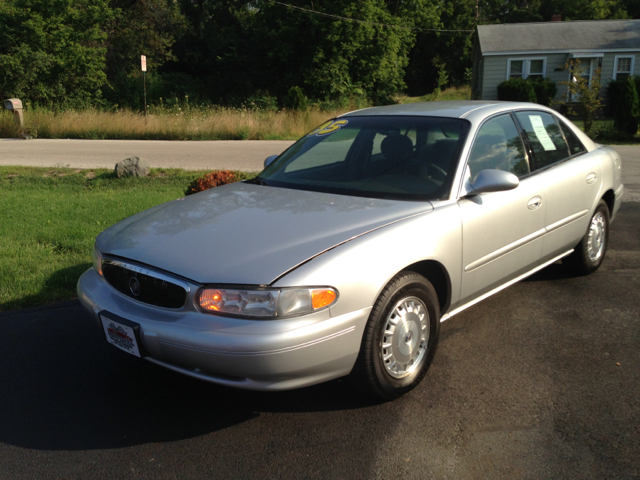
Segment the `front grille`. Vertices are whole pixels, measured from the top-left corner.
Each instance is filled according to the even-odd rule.
[[[123,294],[138,301],[152,305],[167,308],[181,308],[186,302],[187,290],[183,287],[165,279],[164,276],[139,267],[121,262],[112,261],[104,259],[102,267],[104,277],[110,285]]]

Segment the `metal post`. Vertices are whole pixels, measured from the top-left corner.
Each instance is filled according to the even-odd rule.
[[[14,120],[17,125],[21,128],[25,127],[24,126],[23,113],[23,109],[17,109],[15,110],[14,111]]]
[[[146,72],[147,71],[143,72],[143,76],[144,92],[144,106],[145,118],[147,115],[147,104],[146,85]]]

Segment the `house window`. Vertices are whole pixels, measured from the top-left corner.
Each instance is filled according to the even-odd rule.
[[[613,79],[616,80],[627,78],[633,74],[634,66],[634,62],[635,56],[616,56],[615,59],[614,64]]]
[[[544,78],[546,69],[546,58],[540,58],[510,59],[508,59],[507,79],[512,78]]]

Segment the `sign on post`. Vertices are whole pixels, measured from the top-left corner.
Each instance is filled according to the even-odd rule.
[[[145,118],[147,115],[147,110],[146,89],[146,74],[147,68],[146,57],[145,55],[141,55],[141,69],[143,73],[144,96],[144,106]]]

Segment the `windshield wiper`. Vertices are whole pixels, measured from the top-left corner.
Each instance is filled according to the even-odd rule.
[[[257,177],[254,177],[254,178],[247,180],[244,181],[244,183],[254,184],[264,186],[269,186],[269,184],[265,181]]]

